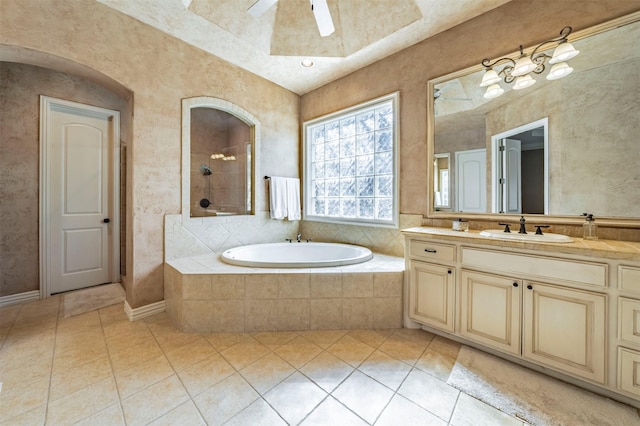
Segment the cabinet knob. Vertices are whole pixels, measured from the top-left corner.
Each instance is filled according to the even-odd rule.
[[[435,253],[438,252],[434,249],[424,249],[425,252],[431,253]]]
[[[104,218],[103,221],[103,223],[109,223],[110,221],[110,219],[108,218]]]
[[[452,270],[450,268],[448,271],[448,274],[452,274]]]
[[[533,289],[532,285],[527,285],[527,289],[532,290]]]
[[[518,287],[519,286],[517,282],[514,282],[513,285],[513,287]]]

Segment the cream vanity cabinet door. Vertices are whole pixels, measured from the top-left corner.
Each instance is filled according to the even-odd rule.
[[[520,355],[521,315],[521,293],[522,281],[498,275],[462,270],[461,275],[459,295],[460,325],[459,334],[468,339],[510,353]]]
[[[455,284],[455,268],[416,261],[411,261],[410,265],[409,300],[410,318],[418,322],[445,331],[454,332],[454,306]]]
[[[606,296],[596,293],[525,281],[523,292],[523,356],[528,359],[601,384],[605,384],[605,363],[606,343],[605,339],[606,319]]]

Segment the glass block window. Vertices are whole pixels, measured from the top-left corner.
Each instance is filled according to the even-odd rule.
[[[305,168],[304,175],[304,218],[308,220],[335,222],[362,223],[394,226],[398,225],[397,188],[397,110],[398,94],[394,93],[367,103],[304,123],[304,140],[303,144]]]

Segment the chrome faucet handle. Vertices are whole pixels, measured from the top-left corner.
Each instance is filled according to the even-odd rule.
[[[284,240],[290,243],[292,243],[293,239],[291,239],[287,238],[287,239]]]
[[[504,232],[507,233],[511,233],[510,226],[512,225],[508,223],[498,223],[499,225],[504,226],[505,226]]]
[[[307,244],[308,243],[312,241],[312,240],[313,239],[309,238],[307,239],[306,240]]]

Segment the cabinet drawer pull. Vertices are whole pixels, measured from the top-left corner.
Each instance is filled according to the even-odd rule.
[[[437,250],[433,249],[424,249],[424,251],[430,253],[435,253],[433,254],[437,253]]]
[[[519,286],[517,282],[514,282],[513,285],[513,287],[518,287]]]
[[[527,285],[527,289],[532,290],[533,289],[532,285]]]

